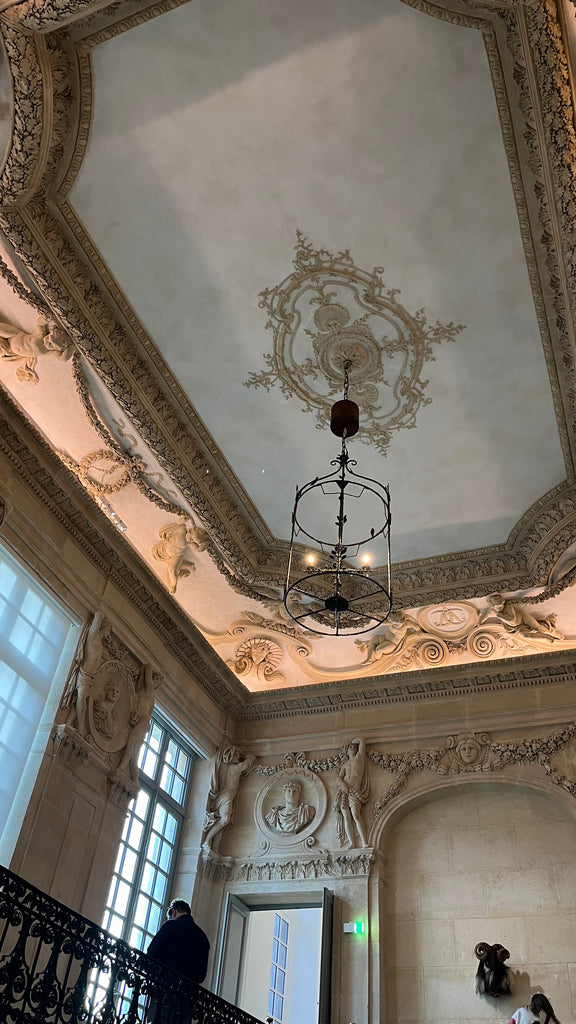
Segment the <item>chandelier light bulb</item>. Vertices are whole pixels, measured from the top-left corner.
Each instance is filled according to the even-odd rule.
[[[315,555],[312,553],[308,553],[306,556],[306,563],[311,566],[315,565],[317,560]]]

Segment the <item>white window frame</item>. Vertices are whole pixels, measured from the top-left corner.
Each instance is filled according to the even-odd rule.
[[[11,792],[11,806],[4,820],[0,820],[0,862],[10,864],[15,850],[43,757],[46,751],[67,675],[78,639],[80,622],[65,603],[57,598],[44,582],[31,573],[5,544],[0,544],[0,568],[5,565],[17,578],[10,593],[0,593],[0,660],[10,673],[17,673],[29,691],[34,691],[39,697],[40,705],[36,716],[28,719],[30,726],[29,735],[19,749],[20,775],[17,785]],[[54,645],[55,656],[47,673],[42,673],[18,646],[11,643],[10,637],[19,621],[27,623],[40,636],[43,631],[23,613],[23,606],[30,594],[38,598],[46,609],[60,621],[62,633],[58,644]],[[8,717],[18,705],[6,702],[6,688],[0,694],[2,706],[0,710],[0,723],[5,725]]]

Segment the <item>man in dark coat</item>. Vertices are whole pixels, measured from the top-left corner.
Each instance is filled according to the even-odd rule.
[[[194,982],[202,983],[206,976],[210,944],[205,932],[193,921],[190,905],[181,899],[174,899],[167,910],[167,920],[161,927],[148,946],[147,953],[156,960]],[[175,1024],[187,1018],[152,1000],[149,1012],[149,1020],[157,1024]]]

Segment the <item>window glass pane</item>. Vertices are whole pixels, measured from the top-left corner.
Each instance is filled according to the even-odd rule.
[[[274,999],[274,1017],[281,1022],[283,1014],[283,1007],[284,1001],[282,997],[277,994]]]
[[[281,941],[286,945],[288,941],[288,923],[283,919],[281,919],[280,936]]]
[[[279,994],[283,995],[285,986],[285,972],[279,968],[277,971],[277,978],[276,989]]]
[[[11,555],[0,546],[0,834],[4,828],[25,769],[38,727],[69,632],[73,625],[71,618],[52,598],[40,584],[36,583]]]
[[[280,944],[278,954],[278,965],[285,969],[286,963],[286,954],[287,950],[285,946]]]
[[[274,936],[278,938],[280,935],[280,917],[277,913],[275,916],[274,929]]]
[[[105,922],[122,917],[121,937],[137,948],[146,949],[152,937],[163,923],[166,905],[170,894],[170,872],[174,865],[174,852],[184,815],[176,813],[158,778],[161,763],[180,786],[181,780],[165,765],[168,757],[176,764],[181,764],[183,755],[188,776],[195,756],[190,749],[183,749],[181,738],[171,734],[170,728],[155,711],[150,729],[143,743],[140,757],[141,789],[136,799],[131,803],[125,822],[120,852],[117,861],[117,885],[111,889],[103,926],[110,928]],[[185,799],[185,787],[182,786],[181,802]]]

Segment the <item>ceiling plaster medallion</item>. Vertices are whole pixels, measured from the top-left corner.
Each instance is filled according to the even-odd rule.
[[[269,389],[278,384],[285,397],[299,397],[306,412],[316,411],[318,429],[328,423],[332,397],[340,390],[346,362],[350,363],[350,389],[363,414],[362,441],[386,454],[394,430],[414,427],[418,409],[432,400],[424,394],[427,382],[421,379],[424,361],[434,358],[432,344],[454,340],[463,327],[453,323],[428,325],[423,309],[410,314],[397,300],[398,289],[386,288],[380,266],[369,273],[357,267],[346,249],[334,255],[325,250],[314,250],[303,234],[298,231],[292,273],[282,283],[259,293],[260,305],[268,314],[267,326],[274,334],[273,353],[263,355],[268,369],[250,374],[244,385]]]

